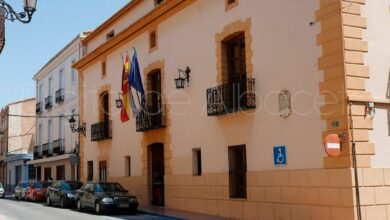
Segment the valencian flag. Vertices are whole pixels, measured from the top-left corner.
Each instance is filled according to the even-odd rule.
[[[133,117],[136,117],[139,112],[141,111],[144,106],[145,98],[145,93],[144,88],[142,83],[141,74],[139,68],[139,67],[136,50],[134,48],[134,54],[132,59],[130,72],[129,79],[130,92],[129,96],[130,104],[133,113]],[[134,89],[136,94],[138,104],[136,104],[132,91],[132,89]]]
[[[130,72],[130,68],[129,55],[127,54],[125,59],[125,63],[123,64],[122,79],[122,107],[120,116],[122,122],[125,122],[129,120],[129,112],[130,114],[129,107],[129,88],[128,77]]]

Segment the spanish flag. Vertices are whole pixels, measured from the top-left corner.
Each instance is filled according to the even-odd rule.
[[[125,62],[123,66],[122,75],[122,104],[121,115],[120,115],[122,123],[123,122],[125,122],[129,120],[129,88],[128,79],[130,71],[130,66],[129,57],[127,53],[126,57]]]

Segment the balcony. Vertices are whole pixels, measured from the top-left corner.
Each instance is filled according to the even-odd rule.
[[[38,159],[42,158],[42,150],[41,146],[34,146],[34,152],[33,150],[34,158],[34,159]]]
[[[52,143],[46,143],[48,144],[43,144],[42,147],[42,155],[45,157],[51,157],[53,154],[53,148]]]
[[[65,97],[64,89],[60,89],[56,91],[55,96],[55,102],[58,103],[62,103],[64,101]]]
[[[143,132],[157,129],[166,127],[166,116],[165,105],[163,105],[161,109],[159,111],[155,111],[149,110],[153,108],[147,106],[146,110],[144,110],[139,113],[138,114],[136,118],[136,131],[139,132]]]
[[[42,104],[43,103],[39,102],[37,103],[36,104],[36,112],[37,114],[42,113],[43,109],[42,108]]]
[[[65,143],[64,139],[60,139],[53,142],[53,154],[60,155],[64,154],[65,152]]]
[[[53,107],[52,96],[47,96],[49,97],[45,98],[45,109],[51,109]]]
[[[211,88],[207,89],[207,110],[208,116],[217,116],[236,112],[256,108],[255,82],[255,79],[244,78],[237,80]]]
[[[110,139],[112,138],[112,122],[110,121],[103,121],[105,122],[101,122],[94,124],[91,125],[91,141],[100,141]]]

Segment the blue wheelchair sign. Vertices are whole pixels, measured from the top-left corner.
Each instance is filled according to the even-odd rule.
[[[287,163],[286,146],[275,146],[274,149],[274,164],[277,165],[286,165]]]

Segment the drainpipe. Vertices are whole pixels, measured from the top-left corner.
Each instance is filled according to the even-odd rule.
[[[360,197],[359,181],[358,172],[357,162],[356,153],[356,144],[354,140],[353,127],[352,108],[352,104],[353,103],[349,102],[349,111],[351,115],[350,124],[351,133],[352,147],[352,154],[354,173],[355,186],[356,202],[357,214],[358,220],[362,220],[361,206]]]
[[[0,54],[1,54],[3,49],[5,45],[5,10],[6,9],[0,8]]]

